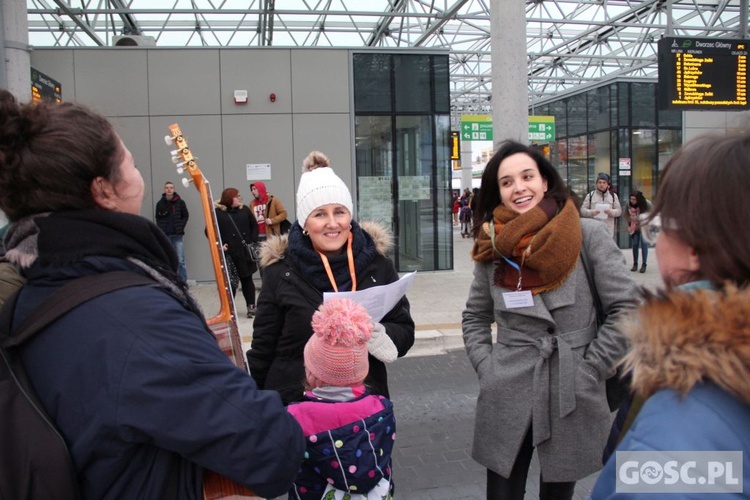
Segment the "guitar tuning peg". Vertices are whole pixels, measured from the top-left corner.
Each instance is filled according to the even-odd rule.
[[[182,183],[185,188],[188,188],[190,184],[192,181],[192,179],[184,178],[182,178]]]
[[[183,164],[179,164],[176,169],[176,170],[178,174],[182,174],[184,172],[184,168]]]
[[[166,135],[164,138],[165,142],[168,146],[172,145],[174,143],[174,139],[169,135]]]
[[[179,165],[182,163],[182,159],[178,156],[173,156],[171,159],[171,160],[175,165]]]
[[[173,159],[179,156],[179,150],[171,150],[170,152],[171,156]]]

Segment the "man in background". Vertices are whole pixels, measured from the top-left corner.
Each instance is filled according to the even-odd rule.
[[[176,192],[173,183],[168,181],[164,186],[164,193],[156,205],[155,216],[158,227],[167,235],[176,251],[179,259],[179,272],[183,281],[187,280],[183,239],[185,226],[186,226],[189,216],[188,210],[185,203]]]
[[[596,189],[587,194],[580,209],[581,216],[602,221],[609,227],[610,234],[614,236],[615,230],[615,222],[616,218],[621,216],[622,210],[618,196],[611,188],[611,177],[607,174],[602,172],[597,175]]]
[[[259,241],[265,241],[267,237],[273,235],[283,234],[289,229],[283,227],[283,223],[287,220],[287,212],[282,202],[269,193],[264,183],[260,181],[255,181],[249,185],[253,198],[251,202],[250,207],[258,223],[259,229]]]

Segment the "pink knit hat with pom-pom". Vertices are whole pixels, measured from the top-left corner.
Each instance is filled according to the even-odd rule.
[[[324,303],[313,315],[312,324],[314,333],[307,343],[304,350],[304,361],[306,369],[316,378],[326,385],[344,387],[355,386],[363,382],[369,370],[367,342],[371,337],[374,326],[366,309],[358,303],[349,299],[333,299]]]

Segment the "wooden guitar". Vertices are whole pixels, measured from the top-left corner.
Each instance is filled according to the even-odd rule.
[[[207,319],[208,324],[217,340],[220,347],[234,364],[247,372],[248,370],[239,332],[233,294],[231,290],[230,281],[217,221],[209,182],[204,176],[191,152],[178,124],[169,125],[170,136],[164,137],[169,146],[173,144],[178,148],[173,153],[173,160],[178,166],[178,173],[186,172],[191,178],[182,180],[186,188],[191,182],[200,194],[203,212],[205,220],[218,296],[220,300],[220,308],[217,314]],[[249,490],[207,469],[204,474],[204,499],[213,500],[231,498],[259,498]]]

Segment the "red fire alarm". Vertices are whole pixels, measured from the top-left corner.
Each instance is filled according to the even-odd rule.
[[[272,103],[276,101],[276,95],[275,93],[271,93],[269,97],[270,101]]]

